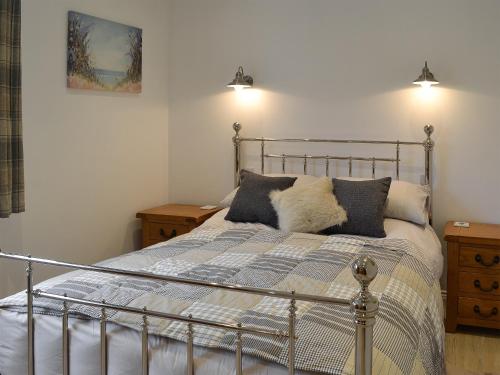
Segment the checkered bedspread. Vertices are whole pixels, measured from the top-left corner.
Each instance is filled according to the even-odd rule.
[[[212,281],[330,296],[349,298],[357,292],[359,286],[352,276],[349,266],[355,258],[366,253],[378,263],[379,272],[370,289],[380,300],[380,308],[376,320],[374,336],[374,374],[441,374],[444,364],[442,305],[439,282],[421,259],[421,251],[407,240],[374,240],[356,237],[288,233],[241,224],[231,228],[215,227],[202,227],[188,234],[162,244],[101,263],[105,266]],[[288,301],[279,299],[192,286],[81,271],[76,271],[36,286],[47,292],[117,304],[197,317],[233,324],[240,322],[247,327],[287,330]],[[296,365],[298,369],[336,374],[354,374],[354,323],[348,307],[297,302],[297,326]],[[285,365],[287,364],[288,343],[286,339],[263,337],[245,334],[243,338],[244,352]],[[231,350],[235,349],[235,334],[224,330],[195,326],[194,344]],[[186,324],[150,318],[150,333],[185,341]],[[118,312],[108,311],[110,321],[140,330],[140,316]],[[59,314],[61,303],[44,299],[35,299],[37,313]],[[0,301],[0,306],[18,309],[26,304],[24,292]],[[70,312],[94,318],[99,318],[100,309],[78,305],[70,305]]]

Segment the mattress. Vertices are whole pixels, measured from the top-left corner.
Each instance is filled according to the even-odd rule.
[[[26,314],[3,310],[0,310],[0,375],[27,375],[26,361]],[[70,375],[100,375],[100,323],[92,320],[70,319],[69,325],[71,332],[70,351]],[[108,322],[107,328],[108,348],[108,375],[141,375],[141,336],[138,331]],[[35,371],[36,375],[60,375],[62,371],[61,319],[53,316],[36,315],[35,349],[36,363]],[[149,337],[150,359],[150,375],[186,375],[186,343],[153,335]],[[214,375],[224,375],[235,374],[235,354],[227,351],[194,346],[194,361],[197,374]],[[289,371],[283,366],[251,356],[243,356],[244,375],[286,375]],[[314,372],[296,371],[297,374],[314,374]]]
[[[0,341],[0,374],[5,375],[26,374],[26,314],[2,308],[0,312],[0,329],[2,333]],[[421,227],[397,220],[387,219],[384,224],[389,239],[400,239],[410,241],[415,245],[413,254],[424,262],[435,280],[439,279],[443,262],[439,241],[431,227]],[[99,323],[90,319],[74,318],[70,320],[71,338],[71,374],[99,374]],[[108,323],[109,357],[109,374],[140,374],[140,332],[120,324]],[[61,318],[49,315],[36,315],[36,369],[38,374],[60,374],[62,361],[61,336]],[[185,343],[158,335],[150,335],[150,374],[185,374],[186,353]],[[195,367],[198,374],[234,374],[235,355],[231,352],[218,349],[195,346]],[[280,364],[250,355],[244,355],[243,361],[245,374],[287,374],[287,369]],[[258,224],[237,224],[224,221],[224,210],[210,219],[199,229],[203,231],[251,228],[256,231],[266,229]],[[65,275],[50,281],[45,285],[55,285],[64,280]],[[442,327],[438,327],[436,335],[443,336]],[[297,374],[309,374],[315,371],[298,371]],[[158,244],[151,248],[160,248],[166,244]],[[434,309],[443,310],[439,304]],[[399,373],[395,368],[394,373]]]

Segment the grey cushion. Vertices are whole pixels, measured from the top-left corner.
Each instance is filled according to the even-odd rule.
[[[389,177],[376,180],[353,181],[333,179],[333,191],[340,205],[344,208],[347,213],[348,221],[340,225],[334,226],[326,229],[321,233],[328,234],[344,234],[361,235],[373,237],[385,237],[386,235],[384,228],[384,213],[387,197],[392,179]]]
[[[278,219],[269,197],[269,193],[274,190],[284,190],[292,186],[297,178],[285,177],[268,177],[256,174],[246,170],[242,170],[240,174],[240,187],[237,192],[228,212],[225,219],[230,221],[237,222],[262,223],[277,228],[278,226]]]

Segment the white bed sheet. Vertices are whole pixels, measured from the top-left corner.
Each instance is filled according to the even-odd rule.
[[[27,375],[27,363],[26,314],[19,313],[0,309],[0,375]],[[100,327],[98,321],[75,319],[70,319],[71,340],[70,367],[70,375],[100,375]],[[141,375],[141,334],[137,331],[111,323],[107,327],[108,349],[108,375]],[[36,315],[35,353],[36,375],[62,375],[61,319],[57,317]],[[150,354],[150,375],[186,375],[186,344],[181,342],[158,336],[151,336],[149,340]],[[227,351],[211,349],[195,346],[194,350],[196,374],[209,375],[235,375],[235,354]],[[289,372],[285,367],[275,363],[262,360],[252,356],[243,355],[244,374],[249,375],[285,375]],[[297,374],[307,375],[315,373],[298,371]]]
[[[26,315],[24,314],[0,309],[0,375],[26,375],[26,357],[27,349],[26,326]],[[90,320],[70,319],[71,337],[71,375],[100,375],[99,350],[99,322]],[[140,332],[111,323],[108,326],[109,354],[109,375],[136,375],[141,373],[141,363]],[[37,315],[35,340],[36,374],[49,375],[61,374],[62,355],[61,340],[61,319],[57,317]],[[422,227],[400,220],[386,219],[384,223],[388,238],[412,240],[420,249],[422,258],[438,278],[441,274],[443,260],[440,243],[431,226]],[[150,349],[150,375],[171,375],[186,374],[186,348],[185,344],[167,338],[152,336],[149,341]],[[235,354],[226,351],[195,347],[195,365],[197,374],[218,375],[234,375]],[[287,371],[286,367],[250,356],[244,356],[244,372],[248,375],[286,375]],[[205,222],[204,227],[222,226],[229,228],[235,224],[224,220],[227,209],[221,211]],[[245,224],[252,227],[266,227],[261,224]],[[298,371],[297,374],[312,374]]]

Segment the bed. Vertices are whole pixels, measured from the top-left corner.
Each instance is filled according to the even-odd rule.
[[[286,233],[262,224],[236,223],[224,220],[227,209],[217,214],[191,233],[99,264],[102,269],[125,270],[121,275],[85,267],[34,286],[29,284],[32,264],[28,262],[28,288],[35,297],[32,301],[22,292],[0,301],[0,371],[1,375],[32,374],[193,374],[337,374],[372,373],[439,374],[444,371],[443,312],[439,282],[443,261],[439,240],[430,225],[421,226],[395,219],[385,219],[384,224],[387,237],[383,239],[344,235],[330,236],[302,233]],[[371,292],[378,301],[376,324],[361,331],[353,322],[353,313],[348,303],[328,304],[329,300],[348,301],[356,295],[366,297]],[[374,259],[379,273],[369,287],[361,289],[350,270],[359,259]],[[36,326],[30,333],[26,304],[31,305]],[[363,354],[370,352],[369,361],[359,363],[360,343],[365,346]],[[158,280],[131,276],[135,272],[163,276]],[[153,311],[182,316],[184,320],[164,319]],[[235,170],[241,169],[240,149],[235,147]],[[140,310],[145,306],[144,314],[133,314],[110,305]],[[0,254],[4,258],[27,261],[23,256]],[[258,294],[261,290],[278,291],[276,295]],[[191,284],[175,283],[175,278],[191,280]],[[404,143],[397,141],[397,161],[399,169],[399,147]],[[202,325],[203,322],[218,322],[221,326]],[[250,294],[242,293],[233,286],[240,286]],[[96,301],[93,305],[75,301]],[[59,265],[53,261],[44,261],[49,265]],[[278,335],[259,335],[271,331]],[[306,296],[317,296],[318,301]]]

